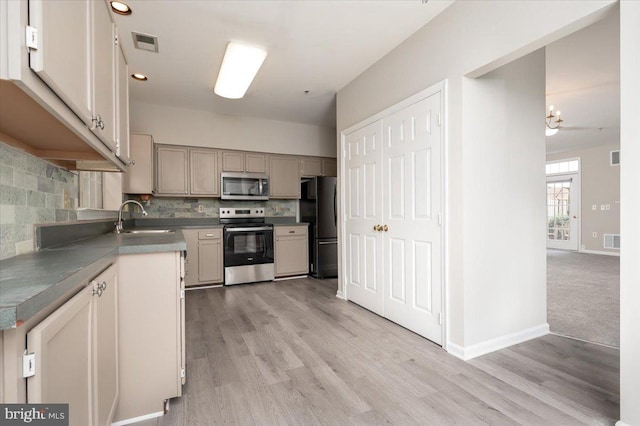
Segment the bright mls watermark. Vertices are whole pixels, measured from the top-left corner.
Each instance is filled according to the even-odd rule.
[[[69,404],[0,404],[0,426],[30,425],[45,426],[69,426]]]

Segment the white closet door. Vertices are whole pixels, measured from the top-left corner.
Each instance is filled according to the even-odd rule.
[[[442,134],[439,122],[441,94],[437,93],[383,119],[384,149],[384,166],[383,177],[384,223],[389,228],[384,233],[385,275],[384,316],[397,323],[437,343],[442,345],[442,326],[439,321],[442,308],[441,228],[438,215],[442,212],[441,198],[442,176],[441,167]]]
[[[382,190],[382,122],[378,121],[345,136],[345,177],[345,201],[346,217],[344,234],[346,253],[346,283],[348,299],[378,314],[383,316],[383,270],[382,233],[374,230],[374,226],[382,224],[383,209]]]

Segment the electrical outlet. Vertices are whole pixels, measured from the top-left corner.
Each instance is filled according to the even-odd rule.
[[[597,205],[593,204],[595,205],[592,205],[592,210],[595,210],[593,211],[597,210]]]
[[[203,213],[204,211],[204,205],[198,205],[198,211],[199,213]]]
[[[610,204],[606,204],[605,206],[605,210],[610,210],[611,207]]]
[[[593,232],[592,235],[593,238],[597,238],[597,232]]]
[[[604,204],[600,206],[600,210],[603,211],[605,210],[605,205]]]

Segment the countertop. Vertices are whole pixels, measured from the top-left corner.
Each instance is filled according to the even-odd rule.
[[[0,330],[16,327],[36,314],[82,283],[88,281],[108,267],[119,255],[175,251],[185,251],[187,247],[181,230],[177,228],[174,233],[149,235],[131,234],[104,234],[60,246],[18,256],[0,261]]]

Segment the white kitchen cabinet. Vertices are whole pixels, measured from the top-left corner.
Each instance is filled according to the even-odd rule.
[[[91,54],[93,66],[92,73],[93,114],[94,122],[93,131],[112,151],[117,153],[116,132],[117,128],[116,121],[116,77],[115,73],[116,45],[115,27],[111,20],[110,14],[107,3],[103,1],[91,1],[92,15],[92,45]]]
[[[183,229],[183,234],[187,242],[187,256],[185,260],[185,282],[186,286],[193,286],[207,284],[218,284],[223,282],[223,261],[222,238],[222,229],[218,228],[210,229]]]
[[[27,379],[27,403],[69,403],[69,425],[110,425],[114,415],[119,393],[118,380],[118,363],[117,270],[116,266],[110,266],[68,301],[32,329],[27,333],[27,350],[34,358],[35,374]]]
[[[91,40],[92,2],[88,0],[72,1],[63,1],[29,0],[29,25],[38,31],[38,49],[31,49],[29,61],[31,68],[68,106],[88,126],[92,124],[93,110],[93,102],[91,90],[92,79],[91,56],[92,49]]]
[[[164,411],[164,401],[182,395],[182,386],[185,377],[184,352],[184,305],[183,260],[180,252],[141,253],[139,254],[121,255],[118,260],[118,277],[120,285],[118,296],[119,331],[119,371],[120,399],[113,422],[125,422],[142,416],[153,417],[162,415]]]
[[[274,226],[274,236],[275,242],[274,247],[275,277],[280,277],[298,275],[307,275],[309,271],[308,236],[308,226],[304,225],[298,226]]]
[[[122,192],[126,194],[151,194],[153,191],[153,136],[146,134],[131,134],[129,139],[130,141],[130,156],[131,162],[127,167],[125,174],[124,172]]]
[[[269,197],[279,199],[300,199],[300,171],[299,158],[291,156],[269,156]]]
[[[116,111],[116,122],[117,126],[116,137],[116,155],[128,163],[130,158],[129,111],[129,74],[127,61],[123,50],[120,36],[117,36],[116,41]]]
[[[108,2],[103,0],[54,1],[38,0],[2,2],[0,25],[3,29],[0,45],[3,65],[0,69],[0,85],[3,95],[0,99],[0,109],[4,111],[0,132],[19,136],[19,143],[34,148],[36,155],[71,169],[76,168],[89,170],[93,168],[123,170],[126,163],[126,149],[118,149],[118,121],[129,114],[125,111],[118,116],[116,102],[116,59],[114,43],[114,29]],[[95,48],[109,42],[108,52]],[[126,76],[121,81],[128,86]]]

